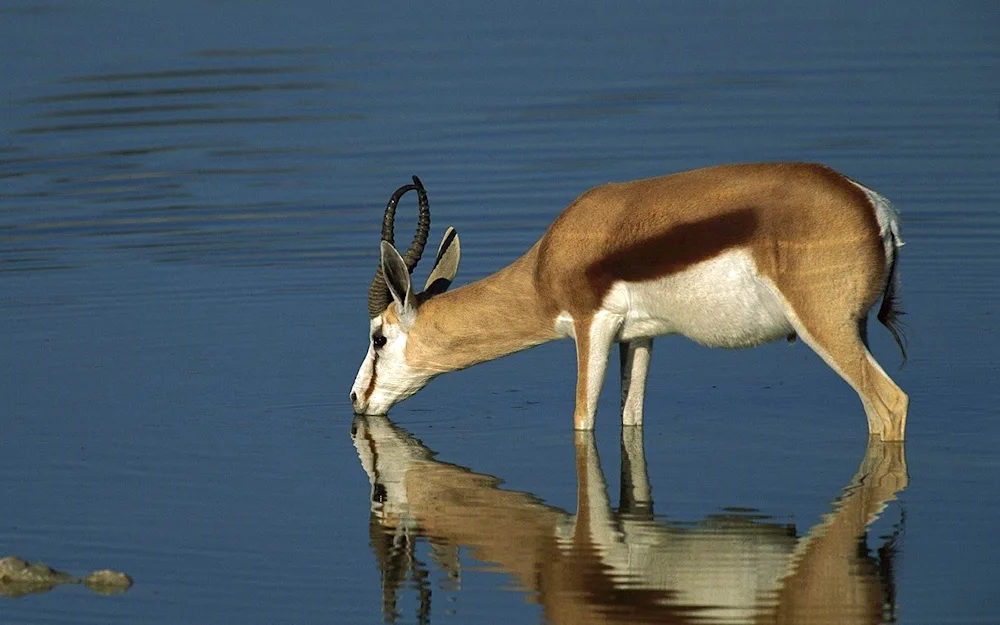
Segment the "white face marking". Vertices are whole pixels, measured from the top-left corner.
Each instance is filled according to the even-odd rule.
[[[394,405],[418,391],[433,377],[433,373],[421,371],[409,366],[405,359],[405,349],[407,341],[407,333],[399,324],[386,322],[384,313],[371,321],[370,330],[369,349],[356,377],[352,390],[352,403],[356,414],[385,414]],[[377,339],[380,343],[384,337],[384,344],[378,347],[374,344]]]

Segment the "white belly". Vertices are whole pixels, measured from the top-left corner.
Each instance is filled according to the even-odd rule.
[[[624,340],[678,333],[706,346],[732,348],[752,347],[795,333],[785,314],[785,304],[770,281],[758,275],[752,257],[744,250],[733,250],[711,260],[700,263],[674,275],[651,281],[636,283],[621,282],[614,285],[605,298],[602,309],[624,319],[618,339]]]

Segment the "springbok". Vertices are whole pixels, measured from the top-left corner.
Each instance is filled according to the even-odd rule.
[[[430,227],[429,203],[419,178],[396,191],[387,205],[383,223],[380,264],[369,291],[370,345],[350,393],[356,414],[382,414],[444,372],[458,370],[559,338],[572,337],[578,350],[574,422],[576,430],[591,430],[612,343],[620,343],[623,425],[640,425],[653,337],[677,333],[710,347],[745,348],[784,338],[800,337],[859,394],[867,417],[869,434],[891,442],[904,440],[908,397],[879,366],[868,349],[866,316],[880,297],[878,320],[891,332],[906,359],[898,322],[896,270],[900,240],[898,218],[887,198],[825,166],[800,162],[724,165],[631,182],[604,184],[584,193],[559,215],[540,240],[519,259],[488,277],[446,293],[459,265],[460,245],[454,228],[447,228],[423,293],[415,293],[410,276],[421,256]],[[416,235],[404,258],[393,245],[393,222],[397,202],[409,190],[417,190],[420,210]]]

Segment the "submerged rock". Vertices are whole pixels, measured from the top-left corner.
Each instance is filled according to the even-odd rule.
[[[107,569],[96,571],[82,579],[57,570],[41,563],[30,563],[16,556],[7,556],[0,559],[0,596],[17,597],[29,594],[45,592],[61,584],[85,584],[92,590],[101,594],[114,594],[126,591],[132,584],[131,578],[123,573]]]
[[[45,592],[62,583],[72,583],[76,580],[71,576],[40,563],[32,564],[16,556],[8,556],[0,559],[0,595],[10,597],[18,597],[33,593]]]
[[[100,594],[117,594],[126,591],[133,583],[132,579],[126,574],[121,572],[108,569],[102,569],[91,573],[84,579],[84,583],[92,590]]]

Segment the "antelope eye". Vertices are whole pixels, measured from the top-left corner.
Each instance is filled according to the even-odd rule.
[[[372,340],[373,346],[377,349],[381,348],[386,344],[387,340],[385,336],[380,333],[372,335]]]

